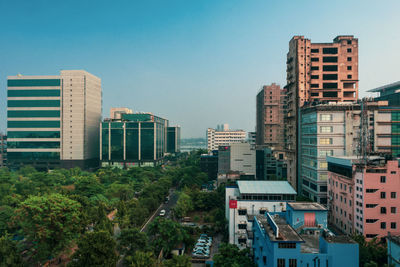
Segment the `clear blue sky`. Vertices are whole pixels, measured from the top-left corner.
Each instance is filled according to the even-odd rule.
[[[35,0],[0,0],[0,131],[6,131],[6,76],[20,73],[27,75],[57,75],[61,69],[84,69],[102,78],[103,94],[103,116],[108,116],[110,107],[125,106],[138,111],[149,111],[169,119],[171,123],[182,125],[182,137],[205,137],[206,127],[213,127],[221,123],[229,123],[232,128],[240,128],[250,131],[255,129],[255,97],[262,85],[274,82],[285,85],[285,64],[289,41],[293,35],[303,35],[315,42],[330,42],[338,34],[352,34],[359,38],[360,90],[363,97],[366,90],[383,84],[400,80],[400,21],[398,16],[400,1],[348,1],[338,1],[204,0],[147,0],[143,1]]]

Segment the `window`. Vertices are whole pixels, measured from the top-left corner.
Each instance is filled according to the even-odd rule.
[[[329,63],[333,62],[331,63],[334,63],[338,62],[338,57],[323,57],[323,62]]]
[[[319,66],[311,66],[311,70],[319,70]]]
[[[267,260],[266,261],[266,256],[263,256],[263,260],[264,266],[266,264]]]
[[[381,207],[380,211],[382,215],[383,214],[386,214],[386,207]]]
[[[311,84],[311,88],[319,88],[319,84]]]
[[[352,79],[352,75],[347,75],[348,80],[349,79]]]
[[[381,223],[380,226],[381,224],[381,229],[386,229],[386,222],[381,222]]]
[[[385,199],[386,197],[386,192],[381,192],[380,197],[382,198],[380,199]]]
[[[239,224],[238,227],[238,229],[247,229],[247,224]]]
[[[347,66],[347,70],[352,70],[352,66]]]
[[[324,65],[323,67],[323,71],[337,71],[338,69],[338,65]]]
[[[333,129],[333,127],[331,126],[321,126],[320,128],[320,132],[323,133],[332,133]]]
[[[336,74],[323,74],[323,80],[336,80],[338,79],[338,75]]]
[[[311,79],[319,79],[319,75],[311,75]]]
[[[311,53],[319,53],[319,49],[311,49]]]
[[[331,121],[332,119],[332,114],[320,114],[320,120],[323,121]]]
[[[320,144],[323,145],[327,145],[332,144],[332,138],[320,138]]]
[[[338,49],[335,47],[331,48],[323,48],[323,54],[336,54],[338,53]]]
[[[351,47],[350,49],[349,47],[347,50],[348,53],[351,53],[352,51]]]
[[[352,41],[351,40],[347,40],[347,44],[350,45],[352,44]]]
[[[311,58],[311,62],[318,62],[319,60],[319,58]]]
[[[278,243],[278,248],[287,248],[291,249],[296,248],[296,243]]]
[[[391,198],[396,198],[396,192],[391,192]]]
[[[377,206],[379,204],[366,204],[366,208],[373,208]]]
[[[386,181],[386,176],[380,176],[380,181],[381,183],[385,183]]]
[[[278,258],[277,261],[277,267],[285,267],[285,259]]]
[[[396,229],[396,222],[391,222],[391,229]]]
[[[323,83],[323,89],[336,89],[338,88],[338,84],[336,83]]]
[[[350,62],[352,61],[352,58],[351,57],[347,57],[347,61]]]
[[[391,207],[391,213],[394,214],[396,213],[396,207]]]
[[[246,215],[247,214],[247,210],[245,209],[239,209],[238,212],[239,215]]]
[[[333,154],[333,150],[320,150],[319,152],[319,156],[325,157],[326,156],[332,156]]]
[[[238,240],[239,244],[243,244],[244,242],[244,245],[247,241],[247,239],[245,238],[239,238]]]
[[[289,267],[297,267],[297,259],[289,259]]]
[[[379,220],[377,219],[366,219],[366,223],[374,223]]]
[[[366,193],[373,193],[377,191],[379,189],[366,189]]]

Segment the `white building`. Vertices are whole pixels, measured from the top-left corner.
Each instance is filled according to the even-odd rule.
[[[87,168],[91,166],[97,167],[99,158],[99,125],[101,121],[102,102],[101,79],[83,70],[62,70],[59,76],[25,76],[21,75],[8,77],[7,120],[7,131],[10,137],[10,146],[8,150],[10,157],[10,163],[12,167],[17,167],[23,164],[30,164],[42,168],[62,167],[66,168],[78,166],[82,168]]]
[[[110,111],[110,119],[121,119],[121,114],[133,114],[133,110],[125,107],[118,107],[116,108],[111,108]]]
[[[252,222],[255,215],[264,214],[266,211],[271,212],[278,212],[285,211],[287,202],[295,201],[296,192],[287,181],[247,181],[241,180],[236,182],[235,186],[226,186],[225,212],[226,218],[229,223],[229,243],[238,245],[241,248],[252,247]]]
[[[238,143],[242,142],[246,140],[246,132],[243,130],[229,130],[228,125],[224,123],[223,127],[220,126],[216,129],[208,128],[207,131],[207,145],[208,151],[217,150],[220,145],[229,145],[234,143]]]

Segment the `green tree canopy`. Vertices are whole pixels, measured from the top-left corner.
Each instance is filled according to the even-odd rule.
[[[35,258],[39,260],[54,256],[69,244],[69,243],[76,235],[82,227],[80,219],[81,209],[81,205],[77,202],[59,194],[51,194],[42,196],[32,196],[22,202],[16,212],[15,221],[23,230],[28,240],[32,242],[36,251]]]
[[[256,266],[250,256],[250,252],[249,249],[240,250],[237,246],[233,244],[221,243],[219,249],[218,253],[214,255],[213,260],[214,258],[214,263],[216,267],[229,267],[233,266],[248,267]]]
[[[17,266],[15,267],[22,266],[23,266],[20,252],[17,247],[16,243],[12,240],[10,235],[6,234],[4,234],[4,235],[0,237],[0,267]]]

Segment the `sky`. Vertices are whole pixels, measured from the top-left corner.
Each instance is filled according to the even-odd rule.
[[[0,0],[0,131],[6,131],[6,76],[18,75],[58,75],[60,70],[83,69],[101,78],[103,93],[103,117],[108,117],[110,107],[128,107],[136,111],[147,111],[168,119],[171,125],[181,125],[182,138],[205,137],[207,127],[215,128],[217,124],[228,123],[232,129],[255,130],[255,97],[262,86],[274,82],[284,86],[286,79],[286,55],[290,39],[295,35],[303,35],[315,42],[330,42],[338,35],[353,35],[359,39],[359,74],[360,97],[367,96],[366,90],[400,80],[400,21],[398,17],[400,1],[378,1],[362,0],[358,1],[260,0],[147,0],[143,1],[39,0]]]

